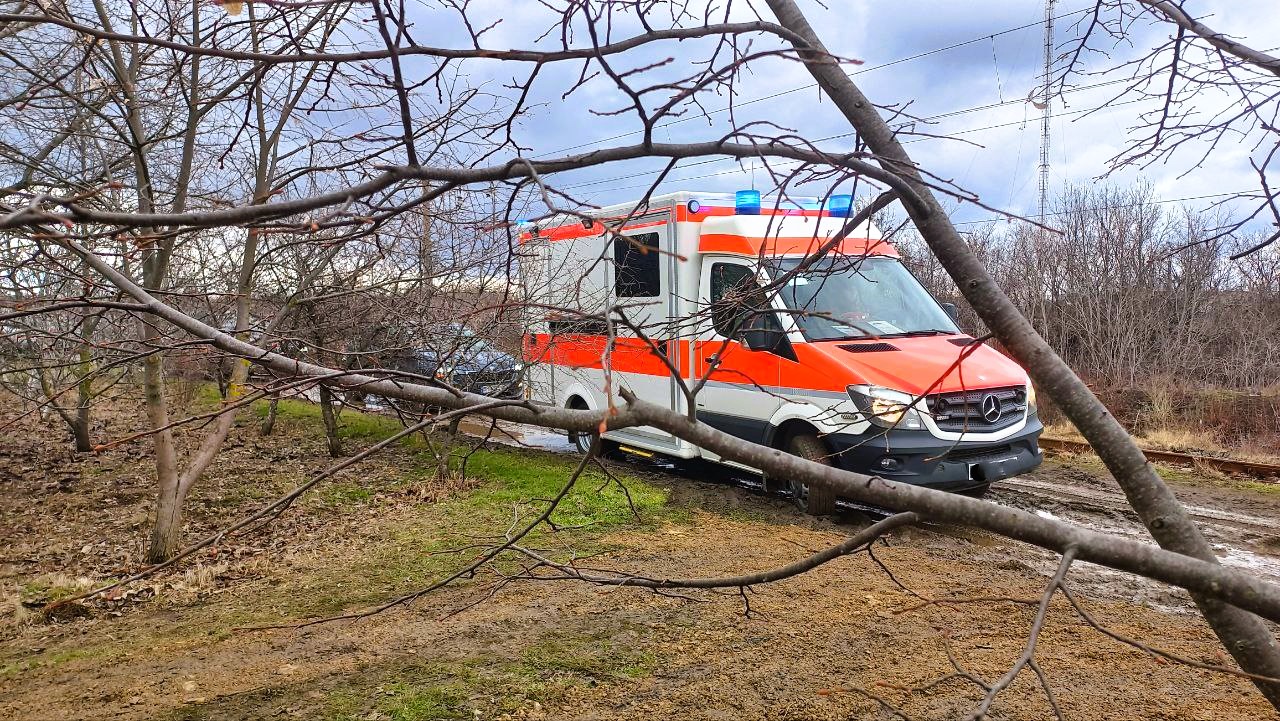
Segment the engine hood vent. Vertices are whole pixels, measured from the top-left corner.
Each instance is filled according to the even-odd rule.
[[[885,352],[898,351],[899,348],[887,342],[876,342],[872,343],[860,343],[842,344],[837,347],[848,352],[855,353]]]

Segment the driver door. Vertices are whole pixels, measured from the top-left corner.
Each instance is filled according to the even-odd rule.
[[[703,260],[699,289],[699,330],[695,345],[694,368],[696,376],[690,384],[710,373],[708,381],[698,395],[696,410],[698,420],[718,429],[749,441],[764,441],[769,420],[784,401],[778,388],[782,357],[768,350],[750,350],[741,343],[745,332],[769,332],[782,334],[782,328],[762,294],[754,264],[733,256],[706,256]]]

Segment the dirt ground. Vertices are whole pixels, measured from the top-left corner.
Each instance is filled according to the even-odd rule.
[[[60,619],[46,620],[37,605],[136,569],[150,509],[151,488],[144,448],[124,446],[86,459],[72,455],[56,425],[27,419],[0,430],[0,600],[0,719],[229,719],[279,717],[350,719],[894,718],[965,718],[984,695],[957,668],[989,683],[1004,673],[1022,650],[1035,607],[1011,601],[922,605],[921,599],[1037,598],[1057,559],[983,534],[934,525],[897,531],[874,554],[846,557],[803,576],[750,591],[670,597],[636,589],[591,587],[579,582],[506,580],[521,569],[514,559],[414,602],[358,621],[337,621],[301,628],[253,629],[366,608],[427,584],[470,559],[478,547],[536,509],[508,487],[540,468],[550,480],[570,461],[542,451],[507,452],[488,461],[477,457],[475,478],[441,483],[426,470],[421,448],[396,447],[322,489],[272,524],[203,552],[195,561],[110,600],[95,601]],[[734,478],[702,469],[675,472],[624,462],[615,471],[637,500],[639,520],[611,505],[619,494],[602,480],[572,499],[577,522],[529,541],[547,553],[597,568],[624,569],[652,577],[721,576],[781,565],[841,539],[868,521],[860,514],[812,520]],[[1061,599],[1053,604],[1035,657],[1065,718],[1250,719],[1275,717],[1259,694],[1236,677],[1166,662],[1092,631]],[[234,519],[327,465],[318,424],[301,417],[284,419],[276,436],[258,438],[249,419],[237,429],[224,459],[189,501],[188,541]],[[1203,663],[1228,662],[1183,593],[1081,564],[1068,579],[1091,613],[1112,630]],[[1175,489],[1199,514],[1225,560],[1273,577],[1280,551],[1280,494],[1253,484],[1174,473]],[[1052,461],[1036,472],[994,489],[993,500],[1136,536],[1140,533],[1092,462],[1077,458]],[[993,719],[1053,719],[1044,689],[1028,671],[994,702]]]

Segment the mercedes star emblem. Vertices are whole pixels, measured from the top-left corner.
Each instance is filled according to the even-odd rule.
[[[983,397],[981,403],[981,409],[982,417],[989,423],[995,423],[1000,417],[1002,412],[1000,400],[994,395],[988,394]]]

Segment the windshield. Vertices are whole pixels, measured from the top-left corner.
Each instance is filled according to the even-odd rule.
[[[779,293],[784,305],[795,314],[796,321],[808,340],[831,340],[880,336],[955,334],[960,332],[948,315],[900,262],[888,257],[828,258],[816,262],[789,280]],[[794,270],[803,260],[783,258],[775,261],[775,278]]]

